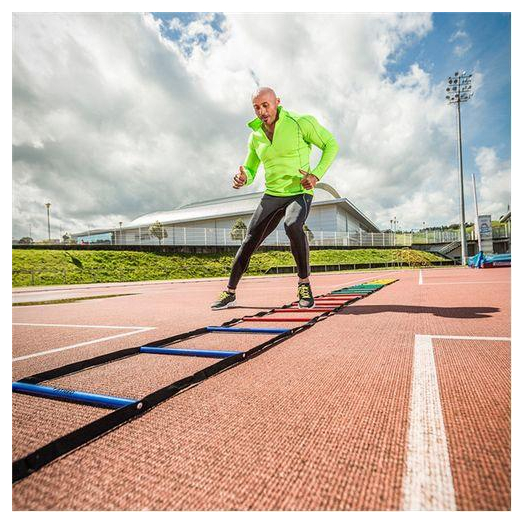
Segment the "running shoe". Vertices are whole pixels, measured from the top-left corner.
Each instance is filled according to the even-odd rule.
[[[298,306],[301,308],[310,308],[314,306],[314,299],[311,288],[309,283],[300,283],[298,286],[298,295],[299,301]]]
[[[211,309],[214,310],[218,310],[227,308],[235,306],[236,297],[235,293],[233,293],[226,291],[222,291],[217,301],[212,304]]]

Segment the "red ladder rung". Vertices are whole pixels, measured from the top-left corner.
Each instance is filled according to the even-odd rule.
[[[326,300],[316,300],[314,304],[316,305],[313,307],[320,306],[337,306],[341,304],[343,304],[347,302],[347,300],[342,301]],[[298,305],[298,300],[297,302],[293,302],[292,305]]]
[[[258,317],[243,317],[242,321],[257,322],[300,322],[311,321],[313,318],[292,317],[280,318]]]
[[[290,312],[329,312],[333,310],[333,308],[325,307],[327,308],[317,308],[313,307],[315,308],[285,308],[277,310],[273,313]]]

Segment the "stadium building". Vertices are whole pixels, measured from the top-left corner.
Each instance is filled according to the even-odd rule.
[[[150,234],[150,226],[157,222],[161,223],[164,229],[162,245],[221,245],[238,244],[240,240],[231,238],[232,227],[239,219],[247,226],[264,192],[258,192],[187,204],[171,211],[160,211],[140,216],[129,223],[113,229],[93,230],[77,233],[72,236],[79,242],[101,235],[111,236],[111,244],[137,245],[142,244],[157,244],[159,239]],[[347,234],[372,233],[380,232],[378,227],[347,199],[343,197],[331,186],[325,183],[317,183],[309,216],[306,224],[313,238],[327,236],[343,237]],[[276,230],[264,241],[264,245],[283,244],[288,243],[282,220]]]

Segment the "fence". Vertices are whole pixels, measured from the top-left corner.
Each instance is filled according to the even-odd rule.
[[[118,230],[111,232],[109,239],[95,241],[93,237],[84,237],[87,243],[123,245],[156,245],[213,246],[235,246],[240,244],[245,234],[245,230],[238,230],[237,235],[233,239],[231,229],[204,228],[164,226],[164,238],[160,239],[148,233],[150,229],[146,226],[132,231]],[[353,232],[317,231],[307,232],[311,246],[363,246],[367,247],[408,246],[415,244],[440,244],[460,241],[460,230],[432,230],[406,233],[383,232],[377,233]],[[289,240],[284,230],[278,229],[271,233],[264,241],[262,245],[281,246],[289,245]],[[506,226],[493,228],[493,235],[495,239],[508,237],[510,233],[510,227]],[[467,240],[475,240],[475,233],[471,230],[467,235]]]
[[[237,236],[232,237],[231,229],[225,229],[164,226],[164,237],[160,240],[149,233],[149,227],[145,226],[131,231],[121,230],[116,230],[103,234],[86,235],[77,239],[77,244],[93,244],[102,245],[107,244],[125,246],[155,245],[194,246],[239,246],[245,235],[245,230],[239,230]],[[360,232],[315,231],[307,232],[311,246],[341,247],[345,246],[354,247],[358,246],[375,247],[408,246],[426,244],[446,244],[460,240],[459,230],[433,230],[403,233],[385,232],[374,233]],[[271,233],[262,244],[269,246],[289,246],[289,240],[284,230],[278,229]],[[511,233],[509,224],[493,228],[493,239],[509,238]],[[475,240],[476,236],[473,231],[468,231],[466,240]],[[13,241],[14,246],[19,242]]]

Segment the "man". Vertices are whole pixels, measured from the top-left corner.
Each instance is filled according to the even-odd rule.
[[[234,259],[228,285],[211,308],[217,310],[235,306],[237,284],[248,267],[252,254],[284,217],[284,226],[298,270],[298,289],[299,307],[310,308],[315,305],[309,280],[310,273],[308,240],[303,228],[308,215],[313,197],[313,189],[332,163],[338,151],[338,145],[331,133],[320,125],[314,117],[307,115],[299,115],[285,110],[271,88],[264,87],[257,90],[252,97],[252,103],[257,118],[247,124],[252,130],[248,143],[248,155],[233,180],[233,188],[238,189],[253,182],[261,160],[265,169],[266,190],[250,222],[246,236]],[[315,169],[310,170],[309,160],[312,143],[322,150],[322,156]]]

